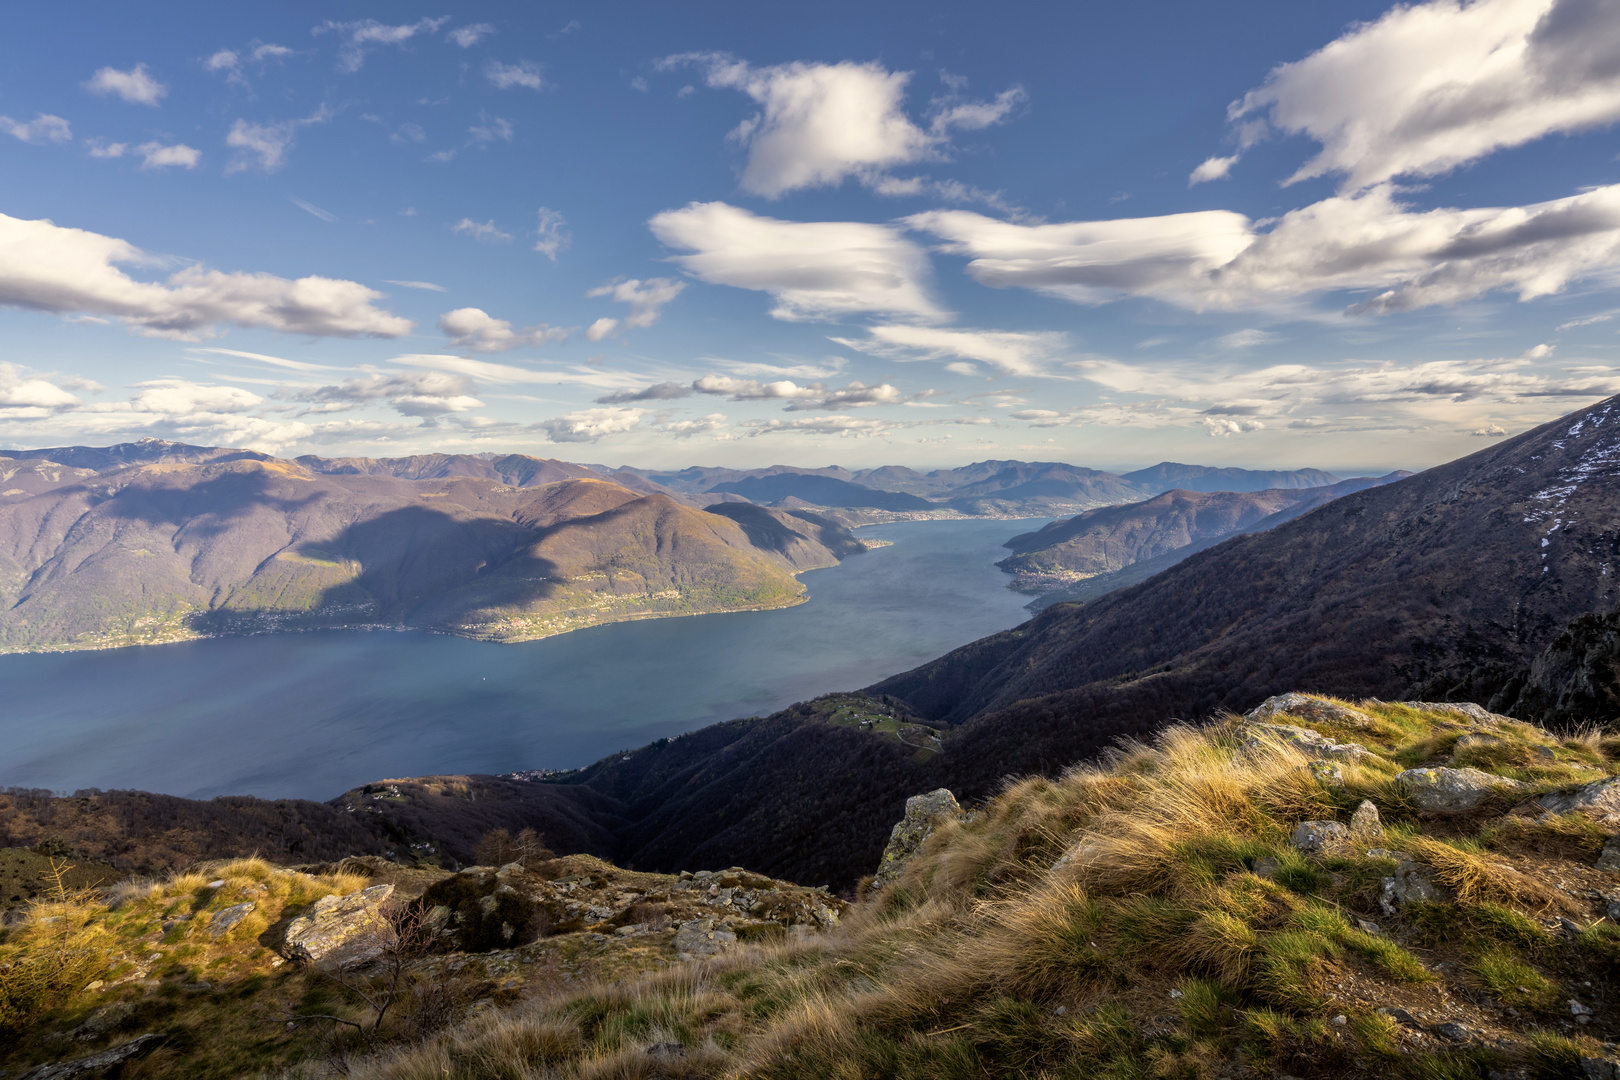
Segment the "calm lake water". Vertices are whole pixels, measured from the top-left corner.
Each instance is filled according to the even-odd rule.
[[[1044,524],[1044,520],[914,522],[862,528],[862,537],[891,540],[894,544],[802,576],[812,599],[791,609],[614,624],[514,646],[423,633],[323,632],[222,639],[94,652],[0,656],[0,784],[54,789],[134,788],[195,797],[231,794],[328,799],[358,784],[387,777],[581,766],[613,752],[735,717],[762,715],[820,693],[858,688],[1025,620],[1028,598],[1006,589],[1009,578],[993,566],[1006,539]]]

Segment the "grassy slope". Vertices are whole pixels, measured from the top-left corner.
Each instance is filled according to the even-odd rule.
[[[1201,1077],[1258,1075],[1477,1078],[1492,1073],[1569,1077],[1620,1033],[1620,932],[1600,917],[1616,879],[1589,867],[1607,831],[1580,817],[1511,816],[1506,798],[1459,819],[1419,815],[1394,775],[1404,767],[1451,760],[1552,790],[1615,773],[1620,739],[1558,738],[1512,720],[1489,725],[1498,741],[1457,749],[1472,723],[1454,713],[1366,701],[1369,726],[1321,730],[1372,748],[1375,758],[1343,768],[1342,786],[1322,783],[1292,747],[1244,750],[1233,723],[1166,730],[1153,745],[1128,745],[1098,764],[1016,784],[961,823],[942,825],[896,885],[852,911],[839,932],[809,944],[762,947],[640,979],[568,988],[461,1026],[421,1046],[397,1051],[352,1074],[369,1078],[578,1077]],[[1299,820],[1347,819],[1362,798],[1377,805],[1388,832],[1315,857],[1293,850],[1288,838]],[[1378,905],[1383,879],[1396,868],[1386,848],[1417,858],[1446,889],[1443,899],[1385,914]],[[1596,1012],[1586,1026],[1573,1024],[1569,998]],[[1454,1041],[1438,1030],[1447,1021],[1466,1025]]]

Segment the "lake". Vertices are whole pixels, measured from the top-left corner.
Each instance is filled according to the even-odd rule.
[[[613,752],[731,718],[761,715],[824,692],[856,689],[1025,620],[1028,597],[1007,590],[1008,576],[994,567],[1006,539],[1046,523],[1038,521],[928,521],[865,527],[859,535],[893,544],[802,575],[811,600],[782,610],[664,619],[606,625],[529,643],[496,644],[418,632],[317,632],[218,639],[104,651],[0,656],[0,785],[56,789],[133,788],[194,797],[228,794],[327,799],[361,783],[390,777],[580,767]]]

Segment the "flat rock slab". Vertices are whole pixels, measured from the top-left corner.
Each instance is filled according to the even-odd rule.
[[[1280,717],[1289,716],[1315,723],[1334,724],[1355,729],[1365,730],[1373,727],[1373,719],[1365,713],[1346,706],[1297,693],[1289,693],[1269,698],[1245,715],[1245,719],[1252,721],[1271,722]]]
[[[1529,786],[1524,783],[1471,768],[1439,768],[1408,769],[1396,777],[1397,782],[1405,786],[1414,804],[1423,810],[1439,813],[1465,813],[1477,807],[1495,792],[1521,790]]]
[[[1291,842],[1297,850],[1318,855],[1346,842],[1350,836],[1350,830],[1342,823],[1331,821],[1305,821],[1298,824],[1292,835]]]
[[[215,913],[210,920],[208,931],[212,938],[217,939],[227,933],[242,921],[255,907],[254,902],[247,902],[223,909]]]
[[[1376,757],[1373,753],[1357,743],[1341,744],[1326,736],[1312,730],[1292,725],[1254,721],[1244,723],[1238,730],[1238,736],[1246,747],[1261,748],[1268,745],[1290,745],[1309,755],[1352,763]]]
[[[345,970],[363,966],[379,959],[394,941],[394,930],[380,908],[392,894],[394,885],[386,884],[371,887],[346,896],[329,896],[317,901],[308,914],[292,921],[286,932],[286,951],[290,957],[326,970]]]
[[[1609,777],[1583,786],[1572,791],[1551,793],[1534,801],[1542,809],[1553,814],[1578,813],[1604,825],[1620,829],[1620,777]]]

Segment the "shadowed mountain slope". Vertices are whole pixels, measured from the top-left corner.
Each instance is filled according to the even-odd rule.
[[[1176,489],[1203,492],[1227,491],[1250,492],[1265,490],[1320,487],[1338,483],[1341,478],[1323,470],[1263,471],[1162,462],[1157,465],[1122,475],[1124,479],[1154,492]]]
[[[240,458],[196,464],[167,461],[72,478],[34,495],[0,500],[0,648],[105,646],[180,639],[198,634],[359,625],[418,626],[506,640],[535,637],[615,619],[777,606],[798,601],[804,591],[792,574],[839,558],[819,540],[825,535],[845,553],[865,547],[832,523],[804,527],[794,550],[755,546],[735,520],[689,507],[663,494],[642,495],[600,479],[580,478],[521,488],[486,478],[402,479],[389,472],[324,474],[278,459]]]

